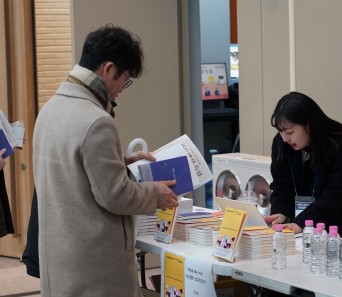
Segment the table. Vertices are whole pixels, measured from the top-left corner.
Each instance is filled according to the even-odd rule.
[[[210,109],[203,109],[203,119],[206,120],[215,120],[219,119],[234,120],[238,120],[239,118],[239,110],[235,108],[212,108]]]
[[[163,248],[173,250],[197,257],[213,264],[213,273],[217,275],[230,276],[235,279],[260,287],[280,292],[285,294],[290,295],[297,289],[302,289],[302,290],[314,293],[316,297],[338,297],[342,296],[342,281],[337,278],[332,278],[325,275],[317,275],[310,273],[308,265],[302,263],[302,246],[300,237],[296,239],[296,249],[298,253],[287,257],[287,269],[280,271],[276,271],[271,268],[271,259],[253,260],[242,260],[237,258],[233,264],[216,258],[212,256],[212,247],[207,247],[199,246],[189,242],[173,239],[172,245],[153,240],[153,235],[148,236],[138,236],[136,242],[136,248],[149,253],[160,254]]]
[[[247,260],[241,260],[237,259],[234,263],[230,263],[212,256],[212,247],[210,246],[206,247],[197,245],[187,241],[182,241],[174,238],[172,241],[172,244],[167,244],[162,242],[158,242],[154,240],[153,235],[146,236],[138,236],[136,240],[136,248],[143,251],[150,253],[156,254],[160,254],[162,249],[168,249],[177,251],[185,254],[194,256],[209,262],[213,264],[213,273],[218,275],[227,276],[232,276],[232,267],[238,263],[244,263],[249,261]]]
[[[244,263],[236,265],[233,268],[232,278],[239,280],[258,286],[290,295],[297,289],[301,289],[314,293],[316,297],[325,297],[329,296],[334,297],[338,297],[342,296],[342,281],[337,278],[332,278],[325,275],[317,275],[310,273],[308,265],[302,263],[302,254],[296,254],[298,255],[287,256],[287,269],[280,271],[276,271],[271,268],[270,259],[254,260],[253,263]]]

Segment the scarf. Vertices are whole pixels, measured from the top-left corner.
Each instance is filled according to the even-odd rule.
[[[107,87],[103,79],[88,69],[80,66],[76,64],[69,74],[67,80],[72,83],[78,84],[88,89],[99,101],[102,105],[105,110],[114,118],[115,114],[113,109],[116,105],[116,103],[110,100]]]

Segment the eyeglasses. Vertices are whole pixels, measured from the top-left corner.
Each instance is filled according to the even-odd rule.
[[[126,72],[123,72],[123,73],[127,79],[123,87],[123,89],[127,89],[133,82],[133,80],[124,73]]]

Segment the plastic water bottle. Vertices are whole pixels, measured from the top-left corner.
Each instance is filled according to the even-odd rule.
[[[322,236],[325,241],[327,241],[328,237],[328,234],[325,227],[325,223],[317,223],[316,226],[316,228],[320,228],[322,231]]]
[[[325,270],[325,244],[326,244],[322,236],[322,230],[318,228],[314,228],[314,233],[311,240],[311,249],[310,268],[310,272],[311,272],[315,274],[324,274]]]
[[[342,241],[340,241],[340,245],[339,256],[339,271],[338,276],[341,281],[342,279]]]
[[[283,225],[279,224],[278,224],[274,226],[275,233],[273,234],[272,241],[272,269],[277,270],[284,270],[286,267],[286,239],[285,235],[282,231],[283,229]]]
[[[329,232],[326,249],[326,275],[331,277],[335,277],[338,276],[339,268],[339,251],[340,247],[339,240],[337,237],[338,232],[337,234],[336,230],[333,230]]]
[[[303,230],[302,238],[303,244],[303,263],[308,264],[310,263],[311,251],[311,240],[313,233],[313,220],[305,220],[305,226]]]
[[[337,237],[340,242],[340,238],[341,239],[339,234],[338,231],[338,226],[334,225],[330,225],[332,226],[329,226],[329,233],[333,230],[335,230],[337,233]]]
[[[326,267],[326,245],[328,238],[328,234],[325,228],[325,223],[321,222],[316,224],[316,228],[318,228],[322,230],[322,237],[324,242],[324,246],[325,250],[323,255],[324,259],[323,262],[324,260],[324,267]]]

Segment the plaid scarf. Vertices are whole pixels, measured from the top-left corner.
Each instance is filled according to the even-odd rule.
[[[80,66],[76,64],[69,74],[67,80],[67,81],[81,85],[88,89],[99,101],[102,105],[105,110],[113,117],[115,116],[113,109],[116,105],[116,102],[111,102],[109,96],[107,87],[103,79],[88,69]]]

